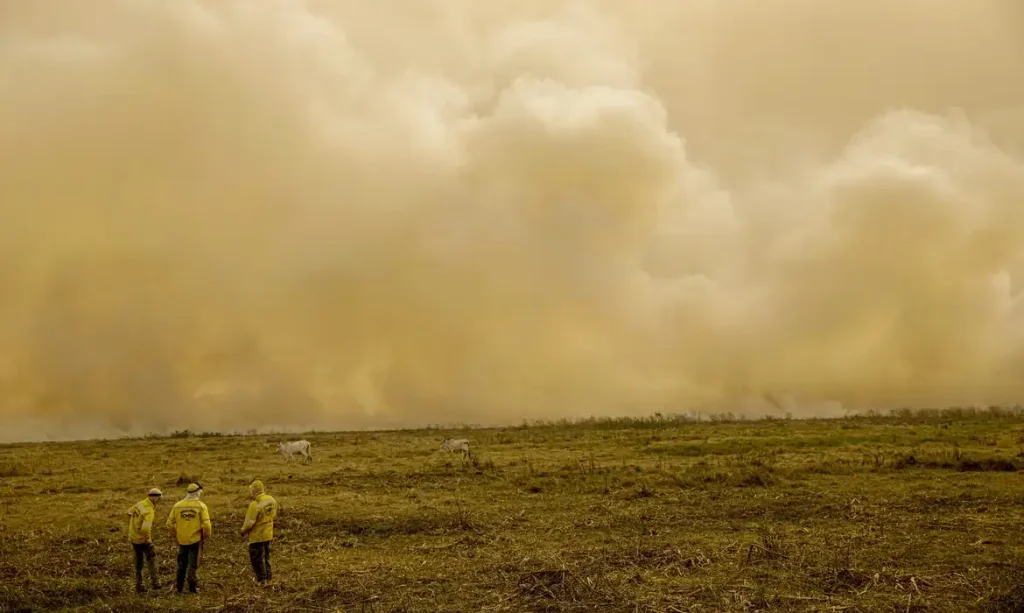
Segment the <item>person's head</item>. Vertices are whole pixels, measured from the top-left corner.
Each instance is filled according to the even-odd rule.
[[[148,493],[148,498],[154,505],[158,503],[162,496],[162,491],[156,488],[152,488]]]
[[[203,488],[201,484],[197,483],[191,483],[186,490],[188,498],[198,499],[200,497]]]
[[[252,482],[249,487],[249,492],[250,498],[255,499],[259,495],[265,493],[265,486],[261,480],[257,479]]]

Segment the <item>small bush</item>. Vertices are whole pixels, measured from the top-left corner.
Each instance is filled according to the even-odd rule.
[[[655,495],[654,491],[646,484],[642,484],[640,488],[639,488],[632,497],[636,499],[649,498],[656,496]]]
[[[895,458],[892,463],[892,468],[895,470],[901,470],[905,468],[920,467],[920,463],[914,455],[910,454],[904,454]]]
[[[6,478],[24,476],[30,476],[32,473],[31,467],[27,465],[18,463],[7,462],[0,464],[0,478]]]
[[[957,470],[961,472],[980,472],[984,471],[1001,472],[1013,472],[1017,470],[1017,466],[1012,461],[1001,458],[988,458],[978,461],[966,459],[961,460],[957,465]]]
[[[768,487],[774,482],[773,478],[769,471],[763,468],[741,471],[735,481],[735,485],[739,487]]]

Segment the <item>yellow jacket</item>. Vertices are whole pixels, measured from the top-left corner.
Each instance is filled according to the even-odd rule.
[[[155,517],[155,506],[148,498],[140,501],[131,507],[128,511],[130,517],[128,529],[129,539],[133,544],[143,544],[152,542],[152,527]]]
[[[249,533],[249,543],[256,543],[273,540],[273,524],[277,514],[278,506],[277,501],[268,494],[260,493],[249,505],[243,525],[242,530],[251,529]]]
[[[176,503],[170,511],[166,524],[168,528],[175,529],[178,545],[189,545],[198,542],[202,539],[209,539],[212,535],[212,525],[207,505],[199,500],[187,498]]]

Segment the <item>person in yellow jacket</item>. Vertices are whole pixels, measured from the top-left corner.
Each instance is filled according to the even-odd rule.
[[[148,491],[147,498],[138,502],[128,510],[129,519],[128,534],[134,551],[136,592],[145,592],[142,577],[143,563],[145,559],[153,589],[160,589],[156,564],[156,554],[152,539],[152,528],[155,517],[156,506],[162,497],[162,493],[157,487]]]
[[[272,579],[272,572],[270,560],[270,547],[273,536],[273,527],[278,509],[277,501],[265,491],[265,487],[262,481],[256,479],[249,487],[249,494],[252,501],[248,507],[243,525],[239,534],[244,538],[247,534],[249,538],[249,558],[258,583],[264,585]]]
[[[199,566],[203,544],[212,536],[212,525],[209,511],[205,503],[199,500],[202,490],[202,484],[192,483],[187,488],[185,498],[173,506],[166,523],[173,541],[178,545],[176,587],[178,593],[182,593],[186,577],[188,581],[189,592],[197,594],[198,588],[197,570]]]

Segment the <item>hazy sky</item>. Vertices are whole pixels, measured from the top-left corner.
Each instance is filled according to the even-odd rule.
[[[1024,4],[1019,0],[649,0],[645,1],[365,0],[0,0],[0,440],[181,428],[362,427],[452,422],[505,423],[527,419],[708,409],[829,414],[864,406],[1024,401]]]

